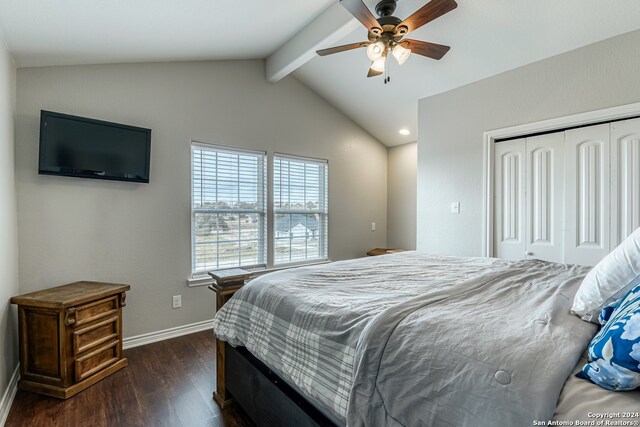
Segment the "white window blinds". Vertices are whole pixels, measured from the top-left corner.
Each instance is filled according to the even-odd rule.
[[[210,145],[193,143],[192,151],[192,275],[198,275],[214,269],[266,265],[266,154],[262,152],[241,151]]]
[[[300,158],[276,154],[274,158],[274,264],[279,264],[321,259],[327,259],[328,235],[328,165],[326,161]]]

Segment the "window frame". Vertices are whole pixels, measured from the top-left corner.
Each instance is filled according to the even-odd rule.
[[[208,271],[213,271],[213,269],[201,271],[196,270],[196,231],[194,226],[196,221],[196,213],[200,212],[211,213],[219,213],[223,212],[240,214],[245,213],[257,214],[263,216],[264,227],[259,234],[262,238],[259,244],[259,250],[262,254],[261,259],[265,262],[261,263],[248,265],[241,265],[234,267],[225,267],[229,268],[258,269],[267,268],[269,260],[269,251],[268,247],[269,231],[269,207],[268,184],[268,156],[266,151],[245,149],[214,143],[209,143],[195,140],[191,140],[190,145],[189,159],[190,167],[190,232],[191,236],[190,249],[190,276],[192,280],[196,280],[206,278]],[[263,209],[230,209],[208,208],[195,208],[194,205],[194,152],[197,148],[219,152],[224,152],[237,155],[246,154],[258,156],[262,157],[262,165],[258,169],[258,174],[262,171],[262,185],[258,182],[259,193],[258,198],[262,200]]]
[[[262,197],[265,208],[262,212],[252,210],[248,213],[257,213],[264,216],[263,242],[260,246],[263,256],[264,263],[234,267],[257,272],[258,274],[301,266],[319,264],[330,262],[329,255],[329,161],[325,159],[301,156],[277,152],[269,153],[268,151],[248,149],[221,144],[191,140],[189,149],[190,181],[190,232],[191,236],[190,249],[190,274],[187,283],[190,287],[209,285],[212,280],[206,272],[214,270],[195,271],[195,217],[196,209],[194,209],[194,167],[193,149],[199,147],[205,149],[237,154],[245,153],[262,156]],[[278,157],[292,160],[324,164],[323,175],[323,196],[321,202],[325,209],[311,210],[281,210],[275,208],[275,161]],[[309,258],[304,260],[280,263],[275,263],[275,244],[276,238],[275,221],[277,213],[286,213],[315,214],[325,217],[320,222],[320,242],[322,255],[317,258]],[[240,210],[231,210],[223,209],[221,211],[240,214]],[[198,211],[220,211],[219,209],[198,209]]]
[[[278,152],[274,152],[270,157],[270,174],[269,178],[270,182],[269,195],[270,203],[269,207],[270,211],[270,220],[268,224],[270,244],[269,247],[269,266],[272,268],[285,268],[325,262],[329,260],[328,254],[329,228],[329,161],[325,159],[301,156]],[[319,201],[321,207],[315,210],[297,209],[299,210],[276,209],[275,190],[275,172],[276,158],[287,159],[293,161],[313,163],[323,165],[320,187],[322,191],[322,195]],[[276,263],[275,257],[276,243],[276,215],[279,214],[314,214],[320,216],[319,225],[320,236],[319,241],[321,256],[316,258],[307,258],[303,260],[298,260],[286,262]]]

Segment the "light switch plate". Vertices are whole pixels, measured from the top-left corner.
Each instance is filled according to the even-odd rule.
[[[453,202],[451,205],[451,213],[455,214],[459,214],[460,212],[460,202]]]
[[[180,308],[181,306],[181,295],[177,295],[172,297],[172,307],[173,309]]]

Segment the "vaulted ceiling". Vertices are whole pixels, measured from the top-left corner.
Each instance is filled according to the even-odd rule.
[[[452,50],[441,60],[437,61],[414,55],[401,67],[391,61],[391,82],[385,86],[381,77],[366,79],[369,62],[363,49],[322,57],[315,56],[315,49],[366,40],[366,30],[339,5],[337,0],[280,0],[275,3],[262,0],[244,0],[240,2],[222,2],[218,0],[114,0],[107,2],[100,0],[3,0],[0,4],[0,28],[18,67],[55,65],[219,59],[267,58],[267,78],[274,83],[291,73],[385,144],[391,146],[417,140],[417,104],[419,99],[439,93],[530,63],[640,28],[640,3],[636,0],[538,0],[534,1],[476,0],[458,0],[458,8],[411,34],[412,38],[450,45]],[[399,0],[395,15],[403,19],[424,4],[425,0]],[[397,133],[400,128],[408,128],[412,133],[406,137]],[[373,11],[376,0],[364,0]]]

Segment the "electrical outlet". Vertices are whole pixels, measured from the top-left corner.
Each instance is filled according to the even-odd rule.
[[[172,297],[172,307],[173,309],[180,308],[181,306],[181,295],[177,295]]]
[[[373,222],[371,224],[371,231],[376,231],[376,224],[377,223]]]
[[[453,202],[451,205],[451,213],[455,214],[459,214],[460,212],[460,202]]]

